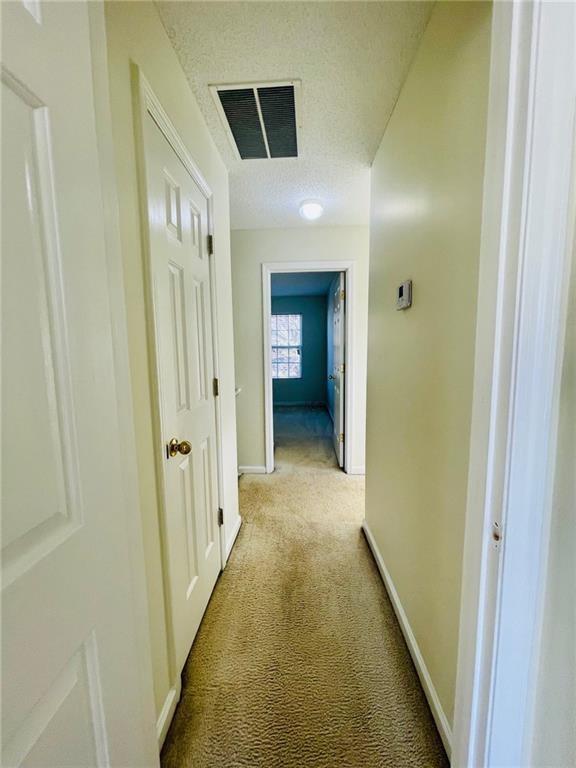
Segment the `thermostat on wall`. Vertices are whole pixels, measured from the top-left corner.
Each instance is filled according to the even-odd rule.
[[[412,303],[412,280],[408,280],[399,285],[397,291],[397,299],[396,310],[402,310],[406,309],[410,307]]]

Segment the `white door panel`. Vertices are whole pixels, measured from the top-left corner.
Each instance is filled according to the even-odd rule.
[[[157,759],[144,742],[141,729],[135,621],[131,597],[132,579],[121,468],[116,451],[119,439],[102,204],[95,127],[89,21],[86,3],[6,3],[2,5],[2,586],[2,766],[153,765]]]
[[[188,454],[164,455],[165,517],[167,564],[176,661],[179,672],[187,656],[220,570],[219,545],[215,408],[212,382],[214,370],[211,317],[210,266],[207,250],[208,202],[152,118],[147,113],[144,125],[144,137],[150,232],[150,253],[161,409],[162,442],[165,447],[173,438],[189,442],[191,450]]]
[[[345,273],[340,273],[334,293],[333,302],[333,368],[332,372],[334,388],[333,439],[334,446],[340,468],[344,466],[344,409],[345,369],[344,365],[345,313]]]

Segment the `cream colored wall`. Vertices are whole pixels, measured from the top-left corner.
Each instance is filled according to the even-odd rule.
[[[372,170],[368,368],[367,477],[366,518],[393,581],[447,719],[452,723],[457,654],[461,570],[471,409],[476,303],[489,61],[491,11],[488,3],[437,3],[376,156]],[[395,311],[395,290],[407,278],[413,279],[413,305],[408,311]]]
[[[145,317],[144,282],[138,201],[137,177],[130,68],[131,61],[139,65],[214,193],[214,213],[217,293],[218,297],[218,335],[221,385],[220,389],[224,439],[223,450],[225,531],[231,532],[238,517],[233,347],[231,275],[230,270],[228,174],[204,123],[203,119],[153,4],[146,2],[106,2],[106,18],[112,114],[120,208],[121,232],[127,303],[130,355],[142,514],[144,527],[156,709],[159,714],[173,681],[169,672],[158,515],[158,492],[155,475],[152,411]]]
[[[265,262],[312,261],[355,261],[355,291],[356,343],[355,360],[356,374],[354,382],[355,391],[356,429],[353,436],[352,467],[360,471],[364,470],[366,349],[367,337],[368,258],[368,229],[364,227],[333,227],[305,226],[298,228],[231,231],[236,367],[236,384],[243,388],[237,400],[237,425],[239,465],[265,467],[264,370],[263,366],[262,287],[261,265]]]
[[[551,531],[539,680],[536,695],[536,710],[532,759],[530,764],[539,768],[553,768],[576,765],[576,494],[576,253],[573,258],[568,321],[560,399],[558,443]]]

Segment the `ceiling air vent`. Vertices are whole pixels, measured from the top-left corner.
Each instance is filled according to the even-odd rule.
[[[240,85],[219,85],[210,87],[217,107],[234,148],[240,159],[290,158],[298,156],[297,139],[297,100],[299,93],[299,80],[289,82]]]

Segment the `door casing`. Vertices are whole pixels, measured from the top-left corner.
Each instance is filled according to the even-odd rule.
[[[335,297],[332,307],[332,315],[328,322],[332,321],[333,328],[332,339],[332,350],[334,361],[333,368],[329,375],[335,375],[333,390],[332,439],[339,466],[342,467],[344,462],[344,446],[340,441],[340,435],[345,432],[343,414],[345,418],[345,410],[341,389],[344,382],[344,397],[346,392],[346,367],[341,367],[342,350],[343,346],[345,355],[345,335],[342,331],[342,324],[346,330],[346,285],[344,273],[339,273],[336,280]],[[336,330],[336,312],[338,312],[338,325]]]
[[[576,9],[572,4],[536,0],[530,3],[493,3],[489,97],[469,469],[452,760],[454,766],[530,765],[549,545],[563,349],[567,322],[567,297],[576,218],[575,146],[576,142],[576,56],[573,43],[576,26]]]
[[[114,358],[118,420],[120,427],[118,449],[118,460],[122,465],[130,546],[130,566],[133,576],[132,598],[135,606],[134,614],[138,621],[137,641],[134,650],[139,666],[140,697],[145,737],[151,751],[153,737],[150,733],[154,723],[154,704],[152,654],[150,638],[144,541],[139,498],[139,486],[132,396],[127,316],[120,225],[120,213],[116,175],[110,98],[104,1],[94,0],[88,3],[97,142],[100,167],[101,186],[103,193],[104,231],[110,302],[110,314],[113,334],[112,339]]]
[[[273,274],[291,272],[345,272],[346,295],[345,300],[345,343],[344,357],[345,375],[344,384],[345,388],[344,471],[352,474],[352,436],[356,418],[354,406],[354,379],[355,375],[354,356],[355,352],[354,335],[355,322],[354,315],[354,293],[355,289],[354,272],[354,261],[297,261],[295,262],[266,262],[262,264],[263,350],[264,372],[265,443],[266,473],[272,473],[274,469],[273,385],[271,370],[271,331],[270,327],[271,305],[271,279]]]

